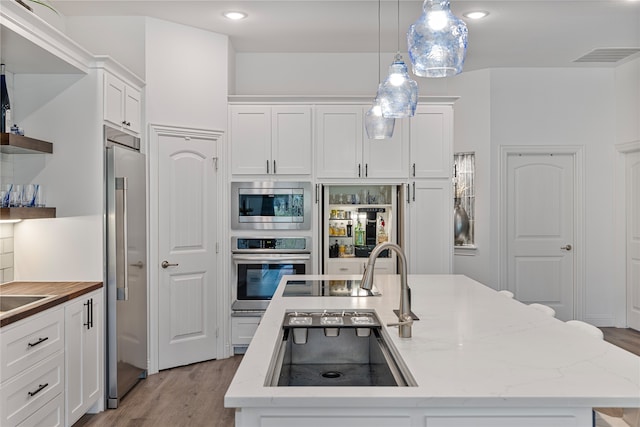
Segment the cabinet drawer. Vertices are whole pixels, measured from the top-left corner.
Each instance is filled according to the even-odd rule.
[[[339,262],[341,261],[333,262],[329,261],[328,270],[328,274],[362,274],[364,267],[363,267],[366,262],[366,258],[361,261],[351,262]]]
[[[0,385],[0,425],[7,426],[18,424],[34,413],[55,396],[64,392],[64,351],[56,354],[16,377]]]
[[[64,309],[49,309],[42,314],[30,317],[15,324],[0,329],[0,383],[4,383],[8,379],[41,361],[58,351],[64,348]]]
[[[256,331],[262,317],[232,317],[231,321],[232,329],[232,345],[248,345]]]
[[[34,427],[38,426],[55,427],[62,427],[64,424],[64,397],[62,392],[55,397],[18,425],[17,427]]]

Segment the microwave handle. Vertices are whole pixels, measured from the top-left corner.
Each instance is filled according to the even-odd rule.
[[[277,256],[273,256],[273,254],[262,254],[264,255],[253,254],[249,255],[235,254],[232,257],[234,261],[271,261],[275,262],[286,261],[307,261],[311,259],[311,254],[291,255],[283,256],[281,257]]]

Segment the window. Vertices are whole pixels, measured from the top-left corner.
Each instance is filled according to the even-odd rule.
[[[457,247],[475,247],[474,233],[475,225],[475,153],[455,153],[454,158],[454,244]]]

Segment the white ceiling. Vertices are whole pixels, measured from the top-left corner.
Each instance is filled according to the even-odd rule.
[[[378,52],[378,0],[280,0],[242,0],[230,1],[208,0],[185,1],[155,0],[126,1],[112,0],[53,0],[52,4],[65,16],[112,16],[149,16],[229,35],[236,52]],[[593,63],[572,62],[596,48],[640,48],[640,0],[582,0],[578,1],[550,0],[451,0],[453,12],[458,16],[472,9],[481,9],[491,12],[488,17],[479,21],[466,20],[469,31],[468,51],[464,69],[468,71],[477,69],[500,67],[594,67]],[[381,5],[382,37],[382,52],[395,52],[398,44],[397,17],[398,2],[394,0],[383,0]],[[400,0],[400,50],[406,52],[406,29],[421,15],[422,1]],[[226,10],[240,10],[249,14],[248,18],[232,23],[221,15]],[[597,67],[617,65],[597,63]]]

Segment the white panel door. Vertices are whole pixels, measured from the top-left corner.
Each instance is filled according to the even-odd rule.
[[[359,106],[317,106],[316,111],[316,128],[317,136],[316,141],[317,149],[316,158],[317,178],[356,178],[364,176],[362,160],[363,118],[363,108]]]
[[[408,271],[412,274],[452,274],[453,242],[453,202],[451,181],[447,179],[430,179],[428,180],[416,180],[410,184],[409,194],[408,223],[405,229],[405,240],[408,244]]]
[[[452,106],[428,105],[418,105],[415,115],[410,120],[410,157],[411,177],[420,178],[444,178],[451,177],[453,165],[452,141],[453,111]]]
[[[290,175],[294,174],[305,175],[311,174],[312,129],[311,124],[311,108],[307,106],[284,106],[272,108],[272,160],[273,166],[272,173],[280,175]]]
[[[388,139],[377,140],[375,139],[368,139],[365,134],[363,145],[363,155],[365,166],[364,176],[371,178],[393,178],[406,179],[409,175],[408,171],[409,157],[409,133],[407,121],[401,120],[396,120],[392,137]]]
[[[218,210],[215,204],[217,196],[217,179],[214,160],[217,151],[216,140],[199,137],[189,137],[169,135],[160,135],[158,140],[159,160],[158,169],[159,173],[158,240],[159,259],[165,266],[159,265],[159,370],[216,358],[216,308],[217,274],[215,270]]]
[[[231,174],[266,174],[272,172],[271,157],[271,107],[239,105],[231,107],[230,131],[231,141]]]
[[[627,238],[626,272],[627,288],[627,320],[628,326],[636,330],[640,330],[640,152],[626,154],[626,190],[627,210],[626,214],[627,218],[626,234]]]
[[[507,157],[507,201],[507,267],[508,289],[514,293],[516,298],[525,303],[537,302],[547,305],[555,309],[557,317],[563,320],[574,319],[574,290],[575,286],[574,259],[574,181],[574,158],[573,154],[513,153]]]

